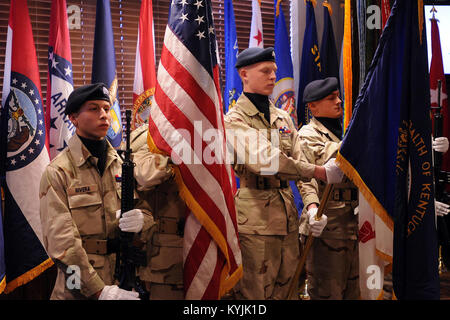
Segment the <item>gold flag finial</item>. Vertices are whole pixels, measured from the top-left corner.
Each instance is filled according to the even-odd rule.
[[[317,0],[304,0],[305,2],[305,6],[308,1],[312,3],[313,5],[313,7],[315,7],[317,2]]]
[[[328,0],[326,0],[323,2],[323,6],[328,8],[329,14],[331,17],[332,13],[332,7]]]
[[[283,0],[277,0],[276,9],[276,17],[280,16],[279,15],[279,11],[280,12],[279,8],[281,4],[281,1]]]
[[[430,9],[430,13],[432,13],[432,19],[435,19],[435,13],[437,13],[437,11],[434,5],[433,4],[431,11]]]

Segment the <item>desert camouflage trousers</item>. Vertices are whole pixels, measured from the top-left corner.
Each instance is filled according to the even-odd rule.
[[[176,234],[166,234],[158,232],[156,225],[148,231],[148,236],[149,240],[146,246],[148,265],[139,269],[139,276],[145,283],[150,296],[150,300],[179,300],[184,299],[183,272],[183,237]]]
[[[260,300],[269,299],[287,299],[289,288],[299,260],[299,249],[298,232],[292,232],[287,235],[265,235],[239,234],[243,264],[243,276],[235,288],[235,298],[240,299]]]
[[[344,240],[316,238],[309,252],[306,263],[306,268],[308,283],[308,293],[312,300],[355,300],[360,298],[359,279],[359,265],[358,244],[358,240]]]

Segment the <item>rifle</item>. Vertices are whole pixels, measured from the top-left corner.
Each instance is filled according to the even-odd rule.
[[[114,276],[119,282],[119,287],[125,290],[134,290],[139,293],[140,300],[149,300],[149,295],[138,276],[136,276],[136,266],[146,266],[146,255],[145,251],[141,250],[133,243],[134,233],[128,232],[120,231],[119,236],[119,247],[116,258],[115,272]],[[122,166],[121,191],[121,218],[123,213],[133,209],[134,207],[134,191],[135,187],[134,172],[134,163],[131,159],[130,137],[131,117],[131,110],[126,110],[126,149],[117,151],[123,160]]]
[[[434,167],[435,196],[436,200],[445,203],[450,203],[450,197],[445,189],[447,184],[450,183],[450,172],[442,171],[442,160],[443,156],[441,152],[433,151]],[[433,117],[434,125],[433,135],[435,138],[443,136],[443,116],[441,112],[442,107],[440,103],[441,95],[441,80],[438,80],[438,96],[437,107],[430,107],[435,110]],[[437,221],[438,237],[439,243],[446,253],[450,253],[450,239],[446,217],[438,216]]]
[[[293,297],[298,284],[299,278],[303,269],[309,251],[313,243],[314,239],[313,235],[309,235],[306,242],[304,250],[298,264],[288,292],[288,300],[291,300]],[[331,184],[327,184],[324,190],[317,213],[315,219],[319,221],[327,205],[330,196],[332,191],[333,185]]]

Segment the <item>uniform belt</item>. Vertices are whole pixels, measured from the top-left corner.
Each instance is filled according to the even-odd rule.
[[[273,178],[268,178],[260,176],[254,175],[250,176],[246,176],[246,177],[240,179],[240,187],[244,187],[254,189],[258,189],[262,190],[273,189],[287,188],[289,185],[287,180],[284,180],[272,177]]]
[[[95,254],[104,255],[118,252],[119,246],[119,239],[98,240],[96,239],[83,239],[82,241],[82,245],[86,252],[86,253],[91,254]]]
[[[182,237],[184,233],[184,227],[185,221],[184,219],[174,218],[164,217],[160,217],[157,219],[158,229],[159,233],[168,234],[176,234]]]
[[[338,187],[334,186],[332,191],[332,195],[331,200],[335,201],[348,202],[354,201],[358,200],[358,190],[357,188],[345,187]]]

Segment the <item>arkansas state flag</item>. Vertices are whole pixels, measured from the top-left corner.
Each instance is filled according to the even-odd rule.
[[[74,133],[75,128],[64,112],[68,97],[73,90],[73,81],[71,55],[70,40],[67,19],[66,0],[53,0],[51,6],[50,29],[49,35],[47,92],[46,103],[46,126],[47,138],[49,141],[50,159],[52,159],[67,146],[67,142]]]
[[[141,4],[140,13],[138,35],[135,64],[135,76],[133,90],[133,107],[131,127],[134,129],[144,123],[148,123],[148,119],[151,105],[152,105],[156,82],[156,77],[153,33],[153,19],[152,0],[143,0]]]
[[[0,175],[2,187],[5,191],[4,232],[4,251],[6,267],[6,287],[5,292],[9,292],[33,279],[53,264],[47,255],[42,245],[42,235],[39,211],[39,185],[42,174],[49,162],[49,155],[45,143],[46,135],[39,74],[36,54],[26,0],[11,0],[5,59],[5,68],[2,99],[2,124],[1,129],[0,163],[5,164]]]

